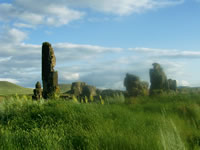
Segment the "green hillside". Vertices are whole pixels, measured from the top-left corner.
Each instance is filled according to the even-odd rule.
[[[25,88],[15,84],[5,81],[0,81],[0,95],[5,95],[20,94],[32,94],[33,92],[33,90],[29,88]]]
[[[61,94],[62,93],[64,93],[70,90],[71,88],[71,84],[59,84]]]
[[[13,83],[12,83],[5,81],[0,81],[0,95],[8,95],[17,94],[15,93],[20,94],[33,94],[33,89],[27,88],[22,87]],[[61,93],[63,93],[70,90],[71,88],[71,84],[59,84],[60,89]]]

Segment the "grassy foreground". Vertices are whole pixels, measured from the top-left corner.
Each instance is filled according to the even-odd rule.
[[[82,149],[93,150],[97,149],[130,150],[200,150],[200,95],[196,94],[188,94],[186,95],[176,95],[156,97],[152,98],[146,97],[142,97],[134,99],[126,99],[124,103],[121,103],[118,99],[117,103],[107,104],[105,99],[105,105],[92,103],[88,104],[82,104],[72,101],[57,100],[41,101],[37,102],[31,100],[26,97],[18,98],[20,97],[6,99],[0,101],[0,149],[12,150],[19,149],[56,149],[60,150],[65,149]]]

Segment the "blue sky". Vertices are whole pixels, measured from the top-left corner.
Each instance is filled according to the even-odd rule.
[[[160,63],[164,69],[168,78],[177,79],[178,85],[193,86],[200,86],[200,69],[197,69],[200,62],[200,47],[199,43],[200,35],[200,22],[199,18],[200,14],[200,1],[196,0],[100,0],[55,0],[0,0],[0,73],[0,80],[10,81],[26,87],[33,87],[36,82],[41,80],[41,43],[48,40],[54,48],[57,60],[56,70],[59,70],[59,83],[71,83],[75,81],[83,81],[101,88],[123,89],[123,80],[127,72],[140,76],[141,80],[149,81],[149,70],[154,62]]]

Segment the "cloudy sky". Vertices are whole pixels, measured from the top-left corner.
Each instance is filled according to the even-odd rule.
[[[200,17],[200,0],[0,0],[0,80],[10,81],[26,87],[33,87],[37,81],[41,81],[41,46],[44,41],[51,42],[54,49],[57,61],[56,69],[59,73],[59,83],[71,83],[75,81],[83,81],[101,88],[123,89],[123,80],[126,73],[131,73],[140,76],[141,80],[149,81],[149,70],[154,62],[160,63],[164,69],[168,78],[176,79],[179,85],[192,86],[200,86]]]

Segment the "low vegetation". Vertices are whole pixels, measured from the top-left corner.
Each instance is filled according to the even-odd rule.
[[[97,102],[85,103],[81,103],[75,100],[68,101],[66,100],[48,100],[32,101],[30,97],[24,96],[21,97],[17,96],[8,98],[0,101],[0,149],[12,150],[17,149],[85,149],[89,150],[100,149],[116,149],[145,150],[196,150],[200,149],[200,96],[198,93],[182,94],[161,95],[154,97],[147,97],[147,96],[131,98],[124,98],[123,95],[116,95],[113,97],[103,99],[104,103]]]

